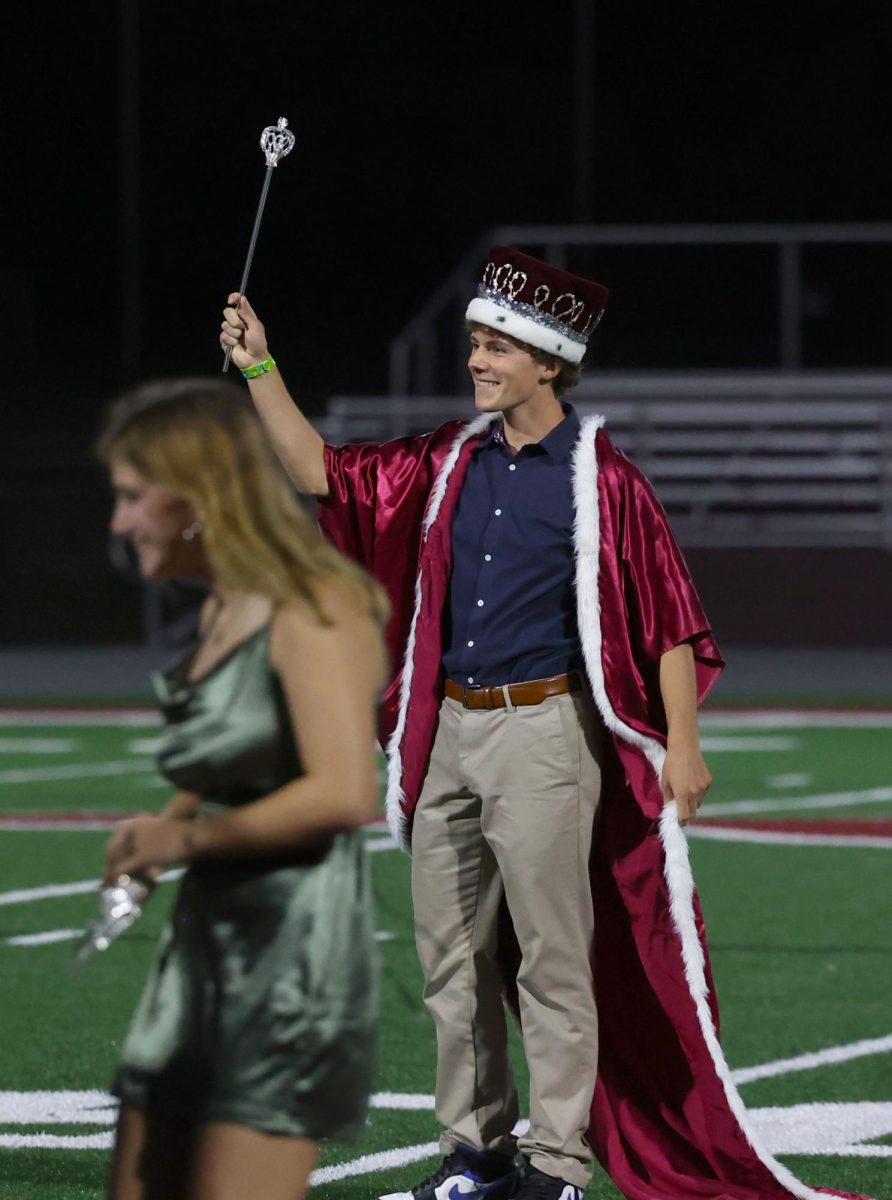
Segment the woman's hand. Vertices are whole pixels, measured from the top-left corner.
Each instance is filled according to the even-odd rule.
[[[163,867],[173,863],[189,861],[194,849],[194,821],[190,819],[169,818],[146,813],[119,822],[106,847],[105,866],[105,882],[109,883],[122,874],[140,873],[154,878]]]
[[[221,325],[220,344],[224,351],[230,347],[232,351],[232,360],[239,369],[244,369],[262,361],[269,357],[265,328],[250,305],[246,297],[235,292],[228,295],[228,305],[224,310],[224,319]]]

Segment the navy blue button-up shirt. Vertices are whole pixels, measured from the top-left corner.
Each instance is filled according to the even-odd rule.
[[[579,430],[579,419],[570,405],[564,404],[565,419],[538,443],[526,445],[515,455],[503,439],[500,421],[473,452],[452,521],[453,563],[449,611],[444,632],[444,668],[448,677],[465,686],[502,684],[562,674],[581,666],[574,583],[573,522],[571,455]]]

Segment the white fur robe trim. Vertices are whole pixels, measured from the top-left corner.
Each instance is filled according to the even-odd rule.
[[[598,415],[584,418],[573,456],[573,481],[575,512],[574,536],[576,560],[577,618],[586,669],[598,710],[607,729],[620,738],[643,751],[660,781],[666,752],[661,744],[627,725],[616,715],[607,693],[603,669],[599,587],[600,521],[596,435],[606,420]],[[779,1182],[801,1200],[821,1200],[821,1195],[805,1186],[762,1145],[735,1085],[716,1034],[709,1007],[704,955],[697,931],[693,904],[694,882],[689,862],[687,840],[678,822],[675,801],[664,806],[659,825],[664,854],[664,874],[670,901],[670,912],[681,946],[685,974],[702,1033],[731,1110],[753,1151]]]
[[[409,825],[402,808],[403,799],[401,745],[405,728],[414,671],[414,656],[416,628],[422,601],[420,567],[416,577],[414,609],[404,659],[397,721],[387,747],[388,768],[385,807],[387,821],[393,835],[404,849],[408,850]],[[434,483],[423,520],[422,547],[439,512],[451,475],[463,446],[469,439],[483,433],[500,413],[482,415],[462,428],[456,437]]]
[[[666,752],[660,743],[630,727],[617,716],[607,694],[601,656],[602,647],[599,586],[600,514],[598,505],[596,435],[605,422],[603,415],[584,417],[572,461],[575,514],[574,531],[578,626],[587,674],[601,718],[610,732],[643,752],[660,780]],[[716,1033],[709,1008],[704,955],[697,933],[693,903],[694,881],[689,862],[687,840],[678,822],[675,802],[665,805],[659,825],[664,854],[664,871],[673,923],[681,945],[685,974],[702,1033],[731,1110],[754,1153],[783,1187],[800,1200],[826,1200],[828,1193],[818,1193],[804,1185],[763,1146],[735,1086]],[[422,602],[420,571],[415,586],[415,605],[404,662],[397,724],[388,745],[388,781],[385,811],[391,831],[404,848],[408,848],[408,823],[401,806],[403,800],[401,747],[409,704],[414,664],[415,630]],[[424,519],[423,534],[425,539],[438,514],[463,443],[485,430],[497,414],[486,414],[460,430],[435,482]]]

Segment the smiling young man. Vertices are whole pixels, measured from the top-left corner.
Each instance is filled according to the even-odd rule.
[[[702,924],[680,825],[694,817],[710,782],[697,739],[696,708],[721,669],[721,659],[665,515],[643,475],[609,442],[601,416],[580,417],[561,396],[575,382],[588,339],[604,312],[607,289],[508,247],[496,246],[467,312],[477,419],[379,445],[327,446],[295,406],[268,352],[264,328],[245,300],[225,310],[221,339],[243,371],[279,456],[299,489],[318,498],[321,527],[342,550],[358,559],[387,586],[394,612],[388,635],[397,670],[382,700],[381,730],[389,758],[387,809],[392,828],[411,853],[416,939],[438,1043],[436,1107],[443,1163],[426,1179],[389,1200],[580,1200],[597,1156],[624,1194],[640,1200],[781,1200],[797,1182],[757,1144],[719,1048]],[[530,1078],[529,1127],[515,1130],[521,1112],[507,1051],[506,1002],[518,1012]]]

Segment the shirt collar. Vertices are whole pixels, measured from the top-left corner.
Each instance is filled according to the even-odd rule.
[[[578,436],[580,425],[579,419],[573,406],[567,402],[561,400],[561,405],[565,418],[537,443],[532,443],[558,462],[568,462]],[[495,446],[505,446],[502,420],[496,420],[492,424],[488,433],[477,445],[472,452],[475,457],[480,451]]]

